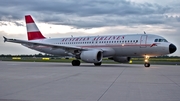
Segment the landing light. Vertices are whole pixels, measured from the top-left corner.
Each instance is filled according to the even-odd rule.
[[[146,62],[148,62],[147,58],[145,61]]]
[[[149,58],[148,54],[147,56],[146,54],[144,62],[145,61],[147,63]]]

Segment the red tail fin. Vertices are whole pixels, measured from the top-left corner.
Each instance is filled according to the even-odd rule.
[[[40,30],[39,30],[31,16],[32,15],[27,15],[25,16],[26,26],[27,30],[28,40],[43,39],[46,38],[41,34]]]

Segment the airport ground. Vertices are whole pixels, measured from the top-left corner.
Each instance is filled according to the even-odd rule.
[[[71,66],[71,63],[44,62],[22,62],[4,61],[0,61],[0,101],[180,101],[180,65],[153,65],[149,68],[145,68],[142,64],[103,64],[97,67],[87,63],[82,63],[81,66]]]

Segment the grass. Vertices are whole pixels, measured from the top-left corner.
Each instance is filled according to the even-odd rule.
[[[0,60],[5,61],[12,61],[27,62],[58,62],[71,63],[72,60],[74,60],[74,58],[57,58],[41,57],[36,58],[30,57],[0,57]],[[180,65],[180,58],[176,57],[177,58],[150,58],[149,61],[151,64],[176,64]],[[144,58],[133,58],[131,59],[132,63],[133,64],[143,64],[144,62]],[[120,63],[115,62],[112,60],[110,60],[106,58],[104,58],[103,61],[103,63],[118,64]],[[82,60],[81,62],[83,62]]]

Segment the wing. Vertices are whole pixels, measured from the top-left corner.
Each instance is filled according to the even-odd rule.
[[[30,46],[43,46],[50,47],[52,49],[59,49],[59,48],[63,49],[68,52],[72,54],[77,55],[83,51],[86,51],[95,49],[95,50],[97,49],[104,53],[105,56],[112,56],[110,55],[114,54],[114,50],[111,48],[102,48],[104,47],[99,48],[95,47],[97,48],[83,47],[73,46],[67,45],[63,45],[48,43],[43,42],[42,44],[42,42],[34,41],[30,41],[15,39],[10,39],[3,36],[4,40],[4,42],[8,42],[17,43],[27,46],[27,45]],[[108,55],[105,55],[106,54]]]
[[[83,49],[82,47],[73,46],[61,45],[49,43],[46,43],[42,42],[44,43],[40,42],[32,41],[28,41],[16,39],[10,39],[3,36],[4,40],[4,42],[9,42],[22,44],[33,45],[38,45],[50,47],[53,49],[60,48],[67,50],[85,50],[87,49]]]

